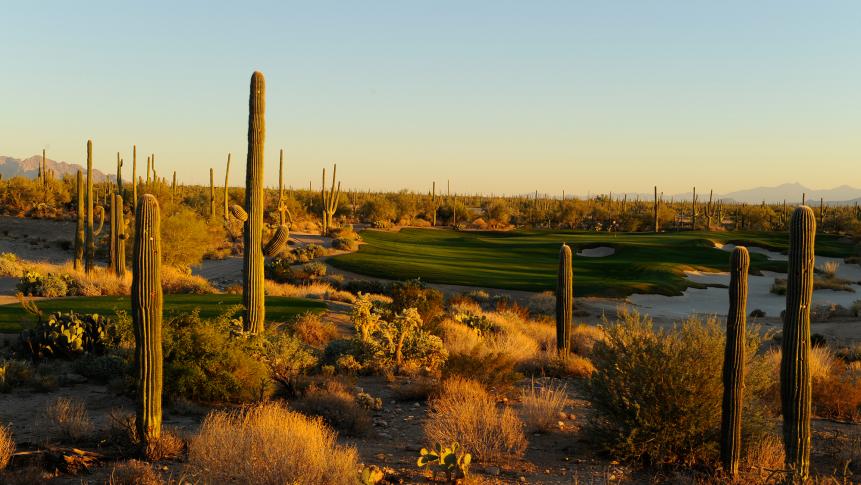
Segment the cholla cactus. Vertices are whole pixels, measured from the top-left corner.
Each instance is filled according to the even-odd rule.
[[[248,149],[246,175],[245,208],[234,204],[230,210],[231,215],[244,223],[243,298],[245,331],[254,334],[263,332],[265,317],[264,280],[264,256],[276,255],[286,243],[289,236],[289,226],[279,224],[269,243],[263,243],[264,190],[263,186],[264,166],[265,120],[265,79],[262,73],[254,72],[251,79],[249,105]]]

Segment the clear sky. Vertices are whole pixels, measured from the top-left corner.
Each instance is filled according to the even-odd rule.
[[[86,138],[94,139],[97,168],[113,171],[117,150],[129,161],[133,142],[141,153],[155,152],[160,175],[175,169],[182,181],[203,183],[212,165],[222,175],[227,152],[234,154],[233,184],[243,180],[246,149],[248,82],[253,70],[267,75],[267,183],[276,183],[278,148],[286,147],[289,185],[318,187],[321,168],[337,162],[340,178],[348,187],[429,190],[432,180],[465,192],[523,193],[536,190],[549,193],[648,192],[655,183],[668,193],[684,191],[693,185],[718,192],[797,181],[815,188],[847,184],[858,186],[861,138],[861,1],[632,1],[379,0],[330,2],[104,1],[0,1],[0,154],[23,158],[46,148],[51,159],[83,161]]]

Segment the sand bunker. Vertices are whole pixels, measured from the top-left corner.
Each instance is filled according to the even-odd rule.
[[[583,249],[577,252],[577,256],[586,257],[597,258],[610,256],[615,253],[615,249],[611,247],[602,246],[600,247],[589,248]]]

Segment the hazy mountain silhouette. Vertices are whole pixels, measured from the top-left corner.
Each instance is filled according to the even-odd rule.
[[[19,159],[7,156],[0,155],[0,172],[5,180],[17,176],[34,179],[38,176],[39,166],[41,162],[41,155],[35,155],[25,159]],[[85,173],[86,169],[79,164],[62,161],[57,161],[47,158],[46,161],[47,168],[54,171],[55,177],[60,178],[67,174],[74,176],[79,169]],[[104,181],[106,175],[99,170],[93,169],[94,181],[99,182]],[[107,176],[111,180],[115,180],[115,175],[111,174]]]

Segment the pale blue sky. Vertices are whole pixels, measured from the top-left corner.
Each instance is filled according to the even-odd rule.
[[[861,3],[848,1],[558,1],[173,2],[39,1],[1,1],[0,154],[25,157],[47,147],[50,158],[81,162],[87,137],[94,139],[97,168],[113,170],[117,150],[129,161],[133,142],[141,153],[155,152],[160,174],[176,168],[180,180],[206,182],[210,165],[222,174],[227,151],[234,156],[233,183],[243,179],[246,146],[248,79],[255,68],[267,76],[267,182],[275,184],[278,148],[287,148],[288,184],[318,187],[321,168],[337,161],[340,177],[348,187],[428,190],[432,180],[460,191],[577,193],[648,191],[656,183],[669,194],[694,186],[720,191],[798,181],[810,186],[861,185],[857,172],[861,144]]]

